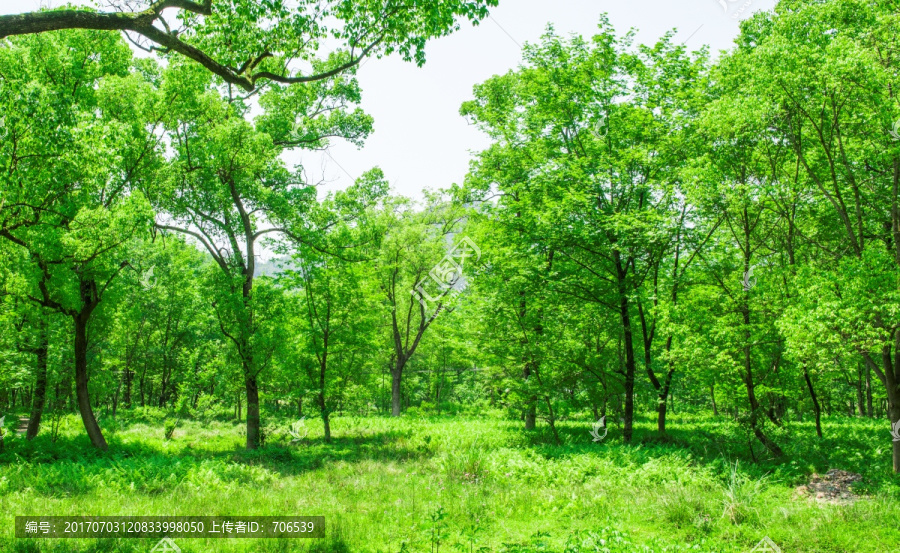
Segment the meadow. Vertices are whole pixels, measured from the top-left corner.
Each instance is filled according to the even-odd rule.
[[[296,444],[287,430],[293,420],[269,418],[264,447],[254,451],[244,450],[244,425],[221,418],[182,421],[167,441],[163,412],[144,409],[101,420],[111,446],[106,454],[92,448],[76,416],[64,417],[55,443],[47,431],[30,443],[18,436],[8,440],[0,458],[0,550],[7,552],[149,552],[156,540],[134,539],[65,540],[13,539],[14,515],[325,515],[328,537],[320,539],[179,539],[182,553],[217,552],[499,552],[746,552],[767,535],[785,552],[890,552],[900,543],[900,477],[892,476],[881,439],[883,421],[849,418],[825,418],[825,439],[817,440],[810,423],[786,422],[778,438],[785,446],[785,458],[777,462],[766,459],[738,424],[722,418],[674,415],[668,437],[658,439],[650,415],[638,419],[635,443],[625,446],[615,424],[601,443],[592,442],[589,420],[561,422],[559,444],[547,429],[525,432],[520,421],[504,420],[500,413],[474,418],[413,414],[399,418],[335,416],[332,424],[333,442],[325,444],[320,420],[304,419],[304,437]],[[795,491],[814,473],[824,473],[833,467],[863,475],[852,491],[859,498],[839,504],[817,501]]]

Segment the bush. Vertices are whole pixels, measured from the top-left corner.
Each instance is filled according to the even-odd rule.
[[[171,440],[174,434],[178,421],[175,419],[166,419],[164,427],[165,433],[165,440]]]

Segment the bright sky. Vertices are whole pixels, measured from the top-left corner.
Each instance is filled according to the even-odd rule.
[[[638,29],[637,42],[652,43],[668,30],[677,29],[676,40],[685,41],[691,51],[709,44],[714,52],[729,48],[738,32],[738,20],[748,17],[753,11],[771,9],[777,0],[500,0],[500,6],[479,27],[466,26],[457,33],[428,44],[426,65],[421,69],[396,57],[368,61],[359,70],[358,77],[363,90],[363,108],[375,118],[375,131],[361,150],[347,143],[334,143],[327,153],[291,154],[287,159],[293,163],[302,163],[311,179],[327,181],[326,189],[344,188],[365,171],[377,165],[382,168],[397,193],[417,198],[424,188],[439,189],[463,181],[473,153],[487,146],[487,139],[459,115],[459,105],[471,98],[472,86],[516,67],[520,60],[520,44],[537,41],[550,22],[560,34],[577,33],[588,37],[595,33],[600,14],[605,12],[620,35],[632,28]],[[0,14],[17,13],[35,9],[42,4],[62,5],[60,0],[1,0]]]

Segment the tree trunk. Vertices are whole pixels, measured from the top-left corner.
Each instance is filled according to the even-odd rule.
[[[46,327],[46,321],[42,323],[40,342],[35,352],[36,356],[36,380],[31,413],[26,434],[26,439],[31,440],[38,435],[39,430],[45,404],[47,381],[48,351],[49,347],[48,340],[48,330]]]
[[[322,414],[322,418],[324,426],[324,439],[326,443],[330,443],[331,441],[330,419],[330,415],[327,410],[323,409]]]
[[[132,388],[132,384],[134,373],[130,369],[126,368],[124,376],[125,380],[125,387],[123,401],[124,404],[127,409],[132,409],[132,394],[131,396]]]
[[[119,396],[121,388],[121,379],[117,379],[117,386],[113,396],[112,407],[112,415],[114,419],[116,417],[117,409],[119,402]]]
[[[666,413],[667,415],[669,392],[671,387],[672,377],[674,373],[674,366],[670,365],[665,381],[662,388],[658,394],[658,404],[657,408],[658,412],[658,432],[661,434],[665,434],[666,430]],[[673,414],[674,412],[674,403],[673,405]],[[672,341],[670,337],[668,341]],[[674,402],[674,394],[672,397]]]
[[[893,441],[892,445],[893,449],[893,470],[894,474],[900,474],[900,441]],[[891,418],[892,428],[897,428],[897,425],[900,420],[900,407],[895,405],[891,413]]]
[[[752,431],[758,440],[776,457],[781,457],[783,453],[779,446],[764,433],[759,423],[759,416],[761,412],[761,407],[755,394],[755,383],[753,378],[751,352],[750,339],[750,313],[748,296],[749,292],[745,292],[745,304],[743,310],[745,333],[744,358],[744,380],[750,406],[750,423]],[[746,266],[745,273],[749,270],[749,266]]]
[[[887,380],[888,386],[886,386],[887,392],[888,413],[892,431],[895,428],[900,429],[900,390],[898,390],[898,383],[893,381],[895,379],[888,375]],[[893,470],[894,474],[900,474],[900,441],[896,440],[892,442],[892,452]]]
[[[401,415],[401,381],[403,368],[403,364],[399,358],[396,365],[391,371],[392,381],[392,417],[398,417]]]
[[[142,408],[146,406],[145,390],[145,386],[147,369],[147,363],[145,359],[143,370],[139,379],[139,389],[141,401],[141,406]]]
[[[627,275],[627,264],[622,264],[621,253],[617,250],[613,250],[613,258],[615,265],[619,298],[619,311],[623,332],[625,355],[625,395],[624,416],[623,439],[625,443],[630,443],[632,438],[633,430],[634,400],[634,393],[636,362],[635,358],[628,291],[629,287],[626,281]]]
[[[816,393],[806,366],[804,364],[803,370],[806,383],[812,400],[815,419],[816,431],[819,438],[823,437],[821,425],[821,410]]]
[[[857,365],[857,373],[854,385],[857,397],[855,413],[851,413],[851,416],[857,413],[859,417],[865,417],[865,395],[864,372],[864,362]]]
[[[536,428],[536,397],[531,395],[526,406],[524,417],[526,431],[533,430]],[[530,362],[526,362],[523,372],[523,377],[526,383],[531,376],[532,372]]]
[[[245,376],[245,384],[247,400],[247,417],[246,426],[247,432],[246,449],[257,449],[260,444],[260,420],[259,397],[257,381],[255,376]]]
[[[867,363],[865,366],[866,373],[865,374],[866,397],[867,409],[867,415],[870,419],[874,417],[873,401],[872,382],[871,378],[872,374],[871,368]]]
[[[562,443],[559,435],[558,430],[555,424],[555,414],[550,400],[547,396],[544,399],[548,409],[548,422],[555,440],[558,445]]]
[[[94,447],[107,451],[108,447],[93,413],[90,402],[88,386],[87,361],[88,340],[87,335],[87,324],[89,315],[83,312],[77,315],[73,316],[75,331],[74,348],[77,404],[87,433]]]
[[[620,312],[624,334],[624,342],[626,358],[624,419],[623,438],[625,443],[630,443],[632,438],[633,430],[634,398],[635,374],[636,365],[634,356],[633,339],[630,319],[628,299],[623,291],[620,300]]]
[[[711,386],[710,384],[710,389],[712,404],[713,412],[715,417],[719,417],[719,412],[718,412],[715,394],[714,384],[712,384]]]

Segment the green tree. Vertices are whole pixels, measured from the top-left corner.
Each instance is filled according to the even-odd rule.
[[[5,206],[0,217],[0,236],[28,253],[28,265],[20,271],[27,276],[17,294],[73,320],[74,328],[75,383],[79,410],[93,445],[104,450],[107,445],[93,414],[88,388],[89,324],[109,287],[129,264],[129,250],[134,238],[147,230],[153,216],[149,204],[136,189],[154,174],[159,162],[159,140],[151,131],[155,97],[152,85],[131,68],[131,51],[117,36],[81,30],[64,34],[21,37],[0,50],[0,70],[5,75],[1,101],[17,108],[7,111],[4,128],[2,189],[5,193]],[[56,75],[54,79],[41,78],[47,71]]]
[[[654,48],[631,48],[632,35],[617,39],[605,18],[598,34],[590,42],[578,37],[566,41],[550,30],[541,44],[525,46],[525,64],[517,71],[494,78],[475,88],[476,99],[463,105],[462,114],[473,118],[496,142],[480,156],[467,184],[474,199],[497,198],[493,214],[499,227],[511,233],[510,240],[542,255],[541,267],[532,269],[545,277],[552,292],[608,308],[619,319],[624,356],[622,369],[625,391],[625,441],[631,440],[634,411],[635,379],[639,349],[643,345],[645,366],[660,395],[661,406],[667,401],[668,385],[657,380],[654,368],[654,323],[640,301],[641,291],[657,274],[679,231],[677,182],[686,145],[683,130],[697,107],[690,104],[692,82],[704,74],[705,56],[693,59],[667,35]],[[524,288],[520,313],[535,318],[528,326],[539,334],[543,329],[541,300],[527,297]],[[523,374],[526,379],[534,372],[534,360],[526,360]],[[664,429],[665,406],[660,407],[660,430]]]
[[[369,228],[373,207],[387,191],[381,171],[374,170],[362,178],[350,189],[328,197],[310,215],[318,220],[316,226],[324,230],[316,248],[300,243],[292,258],[297,268],[285,272],[280,281],[297,290],[299,307],[297,330],[300,336],[302,357],[299,364],[304,367],[310,389],[314,390],[324,428],[326,443],[331,441],[330,415],[335,409],[338,384],[353,377],[352,371],[361,365],[369,351],[374,347],[373,340],[378,312],[373,279],[368,278],[374,250],[370,241],[373,229]]]
[[[68,29],[86,29],[123,32],[137,47],[150,52],[174,52],[195,62],[227,83],[252,93],[268,83],[295,84],[326,80],[359,64],[364,57],[387,55],[395,52],[421,65],[425,60],[424,46],[429,39],[447,35],[458,28],[460,19],[467,19],[476,24],[488,15],[488,8],[497,5],[497,0],[423,2],[416,0],[330,0],[272,1],[240,0],[117,0],[112,4],[118,10],[106,12],[68,6],[55,9],[0,16],[0,38]],[[337,41],[336,54],[320,59],[317,48],[325,41]],[[311,64],[312,71],[294,71],[295,66]]]

